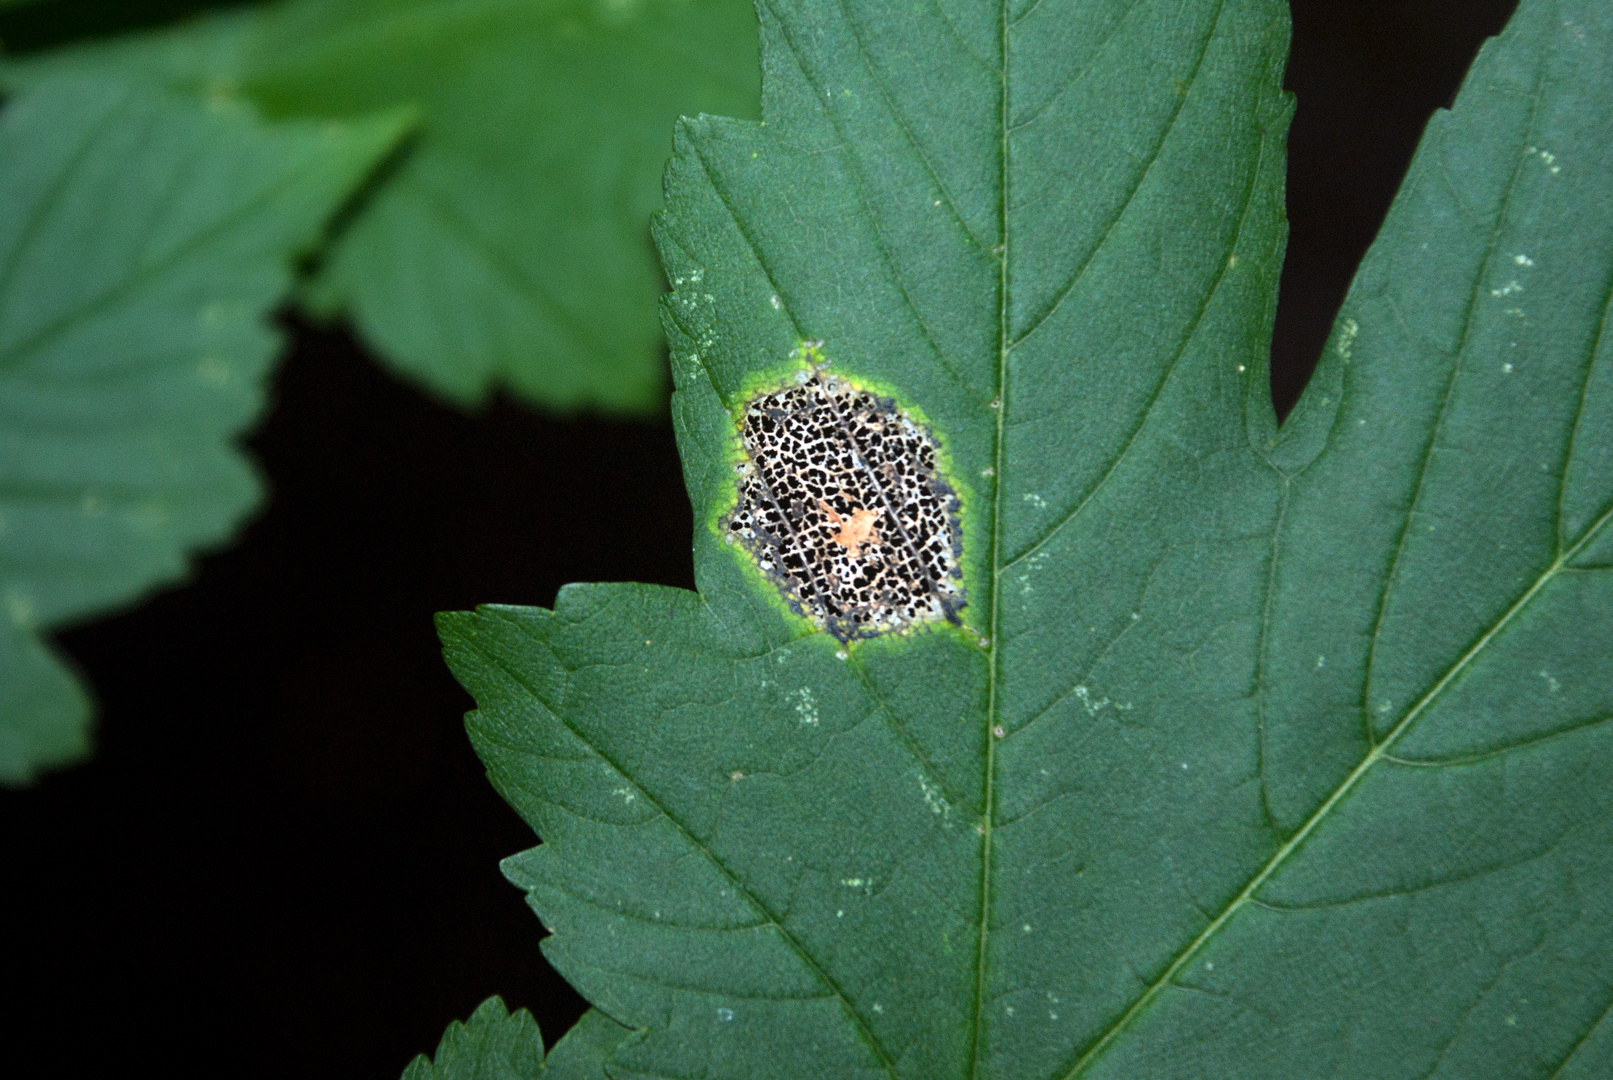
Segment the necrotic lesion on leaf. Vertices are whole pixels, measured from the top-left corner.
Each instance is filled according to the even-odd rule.
[[[841,641],[871,637],[942,619],[955,623],[965,602],[960,570],[959,499],[941,472],[934,436],[890,400],[828,373],[821,366],[799,371],[786,385],[758,393],[745,404],[739,420],[742,454],[736,465],[738,498],[724,525],[730,541],[743,545],[796,611]]]

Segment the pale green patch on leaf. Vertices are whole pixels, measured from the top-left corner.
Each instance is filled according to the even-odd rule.
[[[418,108],[422,120],[408,152],[341,236],[308,297],[321,313],[348,312],[383,359],[407,377],[459,403],[474,404],[502,385],[528,401],[555,407],[647,411],[664,402],[663,340],[655,314],[661,281],[645,223],[660,203],[659,181],[675,117],[707,111],[753,115],[757,97],[756,20],[747,0],[298,0],[185,24],[174,30],[75,49],[12,64],[11,78],[67,67],[138,69],[207,95],[247,95],[280,116],[342,116],[404,105]]]
[[[89,697],[37,634],[123,605],[186,574],[186,553],[223,541],[260,499],[261,485],[233,441],[263,408],[265,377],[281,339],[264,321],[293,285],[294,260],[314,247],[333,211],[404,132],[400,119],[265,125],[243,104],[198,105],[117,80],[67,77],[44,82],[13,99],[0,116],[0,480],[0,783],[18,783],[83,755],[88,747]]]
[[[1452,112],[1436,116],[1307,395],[1279,431],[1265,378],[1283,228],[1286,12],[1278,0],[959,0],[899,7],[862,0],[763,5],[764,126],[709,117],[681,125],[658,235],[675,290],[666,304],[678,388],[673,404],[696,521],[697,594],[639,585],[569,586],[551,611],[497,606],[439,618],[448,661],[479,702],[468,726],[496,786],[546,842],[505,864],[549,929],[545,954],[601,1012],[643,1034],[611,1053],[612,1077],[1252,1080],[1523,1077],[1586,1080],[1613,1072],[1613,365],[1613,11],[1598,0],[1526,0],[1503,37],[1485,47]],[[974,494],[963,514],[966,625],[839,643],[783,608],[710,522],[734,498],[734,408],[751,380],[816,338],[834,369],[892,387],[924,413]]]
[[[451,1023],[437,1049],[434,1060],[422,1054],[405,1069],[402,1080],[532,1080],[540,1076],[548,1080],[603,1080],[606,1055],[633,1034],[594,1010],[587,1013],[545,1058],[539,1028],[526,1009],[508,1013],[502,1000],[496,996],[484,1001],[466,1023]]]

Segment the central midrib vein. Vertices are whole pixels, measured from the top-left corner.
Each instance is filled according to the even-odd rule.
[[[970,1077],[979,1077],[985,1010],[991,898],[993,829],[995,810],[995,756],[998,722],[1001,526],[1005,418],[1007,411],[1007,370],[1011,339],[1009,331],[1009,208],[1010,200],[1009,110],[1010,0],[1001,0],[999,35],[1000,95],[999,99],[1000,153],[999,198],[999,332],[995,398],[992,403],[995,425],[992,471],[993,486],[990,551],[990,613],[987,634],[988,682],[982,810],[979,927]]]

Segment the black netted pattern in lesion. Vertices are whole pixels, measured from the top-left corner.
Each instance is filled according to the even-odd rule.
[[[943,618],[955,621],[964,601],[959,572],[958,499],[938,470],[936,447],[929,433],[887,400],[817,370],[802,373],[790,386],[754,397],[744,411],[741,428],[745,459],[738,463],[738,502],[727,523],[730,537],[745,545],[798,611],[843,640],[897,630],[917,622]]]

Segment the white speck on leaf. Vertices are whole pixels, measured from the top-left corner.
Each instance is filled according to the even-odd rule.
[[[1343,321],[1338,343],[1335,347],[1335,351],[1342,359],[1347,360],[1351,359],[1353,343],[1359,332],[1359,324],[1353,319],[1347,319]]]
[[[1021,595],[1030,595],[1033,590],[1031,583],[1032,575],[1041,568],[1050,555],[1044,551],[1039,551],[1029,557],[1025,562],[1024,571],[1017,576],[1021,589]]]
[[[1122,710],[1130,709],[1130,705],[1117,705],[1108,698],[1094,699],[1089,688],[1084,685],[1077,685],[1072,692],[1090,715],[1095,715],[1103,709],[1112,705],[1116,708]]]
[[[814,696],[809,688],[803,687],[798,692],[799,700],[795,707],[801,724],[815,727],[819,725],[820,720]]]

